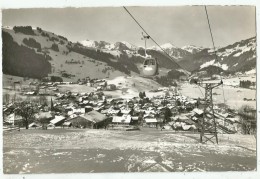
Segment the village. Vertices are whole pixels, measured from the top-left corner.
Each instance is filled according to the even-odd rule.
[[[18,92],[27,98],[18,102],[13,100],[9,103],[4,104],[3,108],[4,124],[4,131],[16,129],[53,129],[61,128],[65,129],[76,128],[82,129],[86,128],[95,129],[122,130],[128,131],[137,130],[141,130],[144,128],[153,128],[159,130],[167,130],[182,131],[199,132],[200,129],[199,122],[203,117],[205,100],[198,98],[192,98],[182,95],[179,90],[178,86],[162,87],[148,91],[140,91],[138,95],[133,95],[127,96],[127,88],[122,87],[122,83],[109,83],[104,79],[94,79],[86,78],[77,82],[31,82],[25,87],[18,86],[13,83],[13,90]],[[248,114],[240,114],[236,111],[229,110],[224,105],[214,105],[215,116],[216,120],[218,133],[235,134],[235,133],[244,134],[251,134],[255,133],[256,125],[252,119],[249,123],[248,118],[254,118],[254,111],[248,112]],[[90,91],[74,92],[63,87],[65,85],[73,88],[76,85],[86,87]],[[32,109],[30,114],[21,112],[28,108]],[[35,100],[35,96],[39,98],[39,100]],[[116,96],[112,94],[120,94]],[[133,82],[132,86],[136,85]]]
[[[59,174],[63,177],[105,176],[131,177],[133,172],[137,178],[147,172],[151,176],[159,174],[165,178],[177,175],[194,178],[204,174],[214,177],[218,172],[227,173],[227,178],[232,178],[230,171],[242,177],[256,178],[258,164],[257,153],[257,45],[256,21],[257,9],[254,4],[234,5],[185,5],[135,4],[104,5],[89,4],[76,6],[71,3],[63,6],[31,6],[15,7],[3,6],[2,15],[2,110],[2,175],[6,178],[14,177],[31,178],[40,174],[48,174],[53,178]],[[239,173],[247,170],[246,174]]]
[[[215,117],[218,136],[218,144],[209,142],[200,143],[201,126],[199,122],[203,120],[205,102],[203,98],[189,97],[182,94],[182,83],[177,81],[175,86],[163,87],[157,85],[148,79],[144,79],[132,77],[119,77],[113,80],[101,79],[88,79],[75,82],[42,82],[27,80],[18,85],[12,86],[17,79],[12,79],[10,83],[4,87],[3,123],[4,151],[4,173],[23,173],[95,172],[145,172],[208,171],[230,170],[234,171],[255,170],[255,166],[256,112],[250,108],[246,108],[242,111],[232,110],[222,104],[214,104]],[[16,162],[13,162],[13,156],[17,154]],[[237,164],[232,163],[234,159],[238,160]]]

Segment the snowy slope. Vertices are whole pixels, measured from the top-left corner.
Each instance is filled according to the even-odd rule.
[[[80,42],[83,46],[88,47],[96,48],[98,46],[98,42],[97,41],[89,40],[84,40]]]

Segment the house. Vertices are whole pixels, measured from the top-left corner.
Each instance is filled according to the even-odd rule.
[[[49,124],[52,124],[56,126],[61,126],[65,120],[66,118],[63,116],[55,116],[55,118],[49,122],[51,123]]]
[[[62,126],[64,127],[68,127],[68,128],[72,126],[72,122],[66,121],[68,122],[64,122]]]
[[[193,129],[193,130],[198,128],[193,124],[194,125],[189,125],[185,123],[181,123],[181,125],[182,129],[186,131],[189,130]]]
[[[93,128],[94,124],[94,122],[90,120],[86,117],[83,115],[78,115],[80,116],[76,116],[70,119],[64,123],[65,125],[70,123],[71,125],[72,126],[78,128]]]
[[[98,112],[93,110],[94,111],[87,112],[89,113],[84,114],[84,116],[88,117],[93,121],[96,123],[98,123],[104,121],[107,117],[104,115]]]
[[[85,108],[72,108],[72,113],[77,113],[81,114],[85,113]]]
[[[144,126],[152,127],[156,127],[158,123],[157,119],[153,117],[148,116],[144,118],[144,124],[143,122]]]
[[[23,94],[28,95],[36,95],[36,92],[34,91],[28,91],[30,92],[26,92]]]
[[[203,115],[204,111],[200,109],[196,108],[194,110],[193,108],[194,115],[197,116],[201,117]]]
[[[22,121],[22,117],[18,115],[16,115],[13,113],[5,117],[4,121],[10,124],[16,125],[14,124],[18,123],[21,119]]]
[[[90,112],[83,114],[69,120],[67,121],[71,122],[73,127],[91,128],[99,128],[103,127],[103,123],[108,117],[96,111],[90,111]]]
[[[124,124],[129,125],[129,124],[131,121],[131,116],[129,115],[123,114],[125,115],[119,116],[113,116],[112,123],[120,124]]]
[[[115,84],[108,84],[106,88],[106,90],[111,91],[113,91],[117,89]]]
[[[40,125],[34,122],[30,124],[29,123],[29,128],[35,128],[42,127]]]

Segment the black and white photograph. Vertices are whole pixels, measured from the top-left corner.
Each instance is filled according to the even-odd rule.
[[[177,6],[123,6],[32,8],[5,8],[1,9],[2,17],[2,137],[3,142],[2,173],[6,176],[14,174],[45,174],[130,173],[159,173],[252,172],[257,172],[257,30],[257,7],[253,5],[191,5]]]

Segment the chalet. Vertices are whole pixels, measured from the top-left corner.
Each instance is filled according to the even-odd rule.
[[[122,124],[129,125],[129,124],[131,121],[131,116],[129,115],[124,115],[120,116],[113,116],[112,123],[118,124]]]
[[[90,120],[88,119],[90,118],[83,116],[85,115],[79,115],[78,117],[78,115],[74,117],[67,120],[64,124],[69,124],[70,122],[71,126],[72,126],[76,128],[93,128],[94,124],[94,122]]]
[[[35,129],[40,127],[42,126],[34,122],[28,125],[30,126],[27,127],[31,128],[35,128]]]
[[[26,92],[23,94],[28,95],[36,95],[36,92],[34,91],[28,91],[30,92]]]
[[[158,123],[157,119],[155,117],[147,116],[148,117],[144,117],[143,125],[145,126],[152,127],[156,127]]]
[[[61,126],[65,120],[66,118],[63,116],[55,116],[55,118],[54,119],[50,121],[50,125],[51,124],[55,126]]]
[[[122,109],[119,111],[123,114],[129,115],[128,114],[132,111],[130,109]]]
[[[194,130],[198,128],[194,125],[190,125],[185,123],[181,123],[181,125],[182,129],[186,131],[187,130],[192,130],[193,129]]]
[[[102,126],[100,125],[103,121],[107,119],[108,118],[104,115],[96,111],[90,111],[90,112],[83,114],[69,120],[67,121],[71,122],[73,127],[77,127],[90,128],[98,128]]]
[[[65,122],[64,122],[62,126],[64,127],[68,127],[68,128],[72,126],[72,122],[67,121]]]
[[[4,121],[10,124],[14,124],[14,125],[21,120],[22,120],[22,117],[18,115],[16,115],[13,113],[9,115],[4,118]]]
[[[179,77],[179,80],[184,81],[188,81],[188,76],[184,75],[183,75]]]

